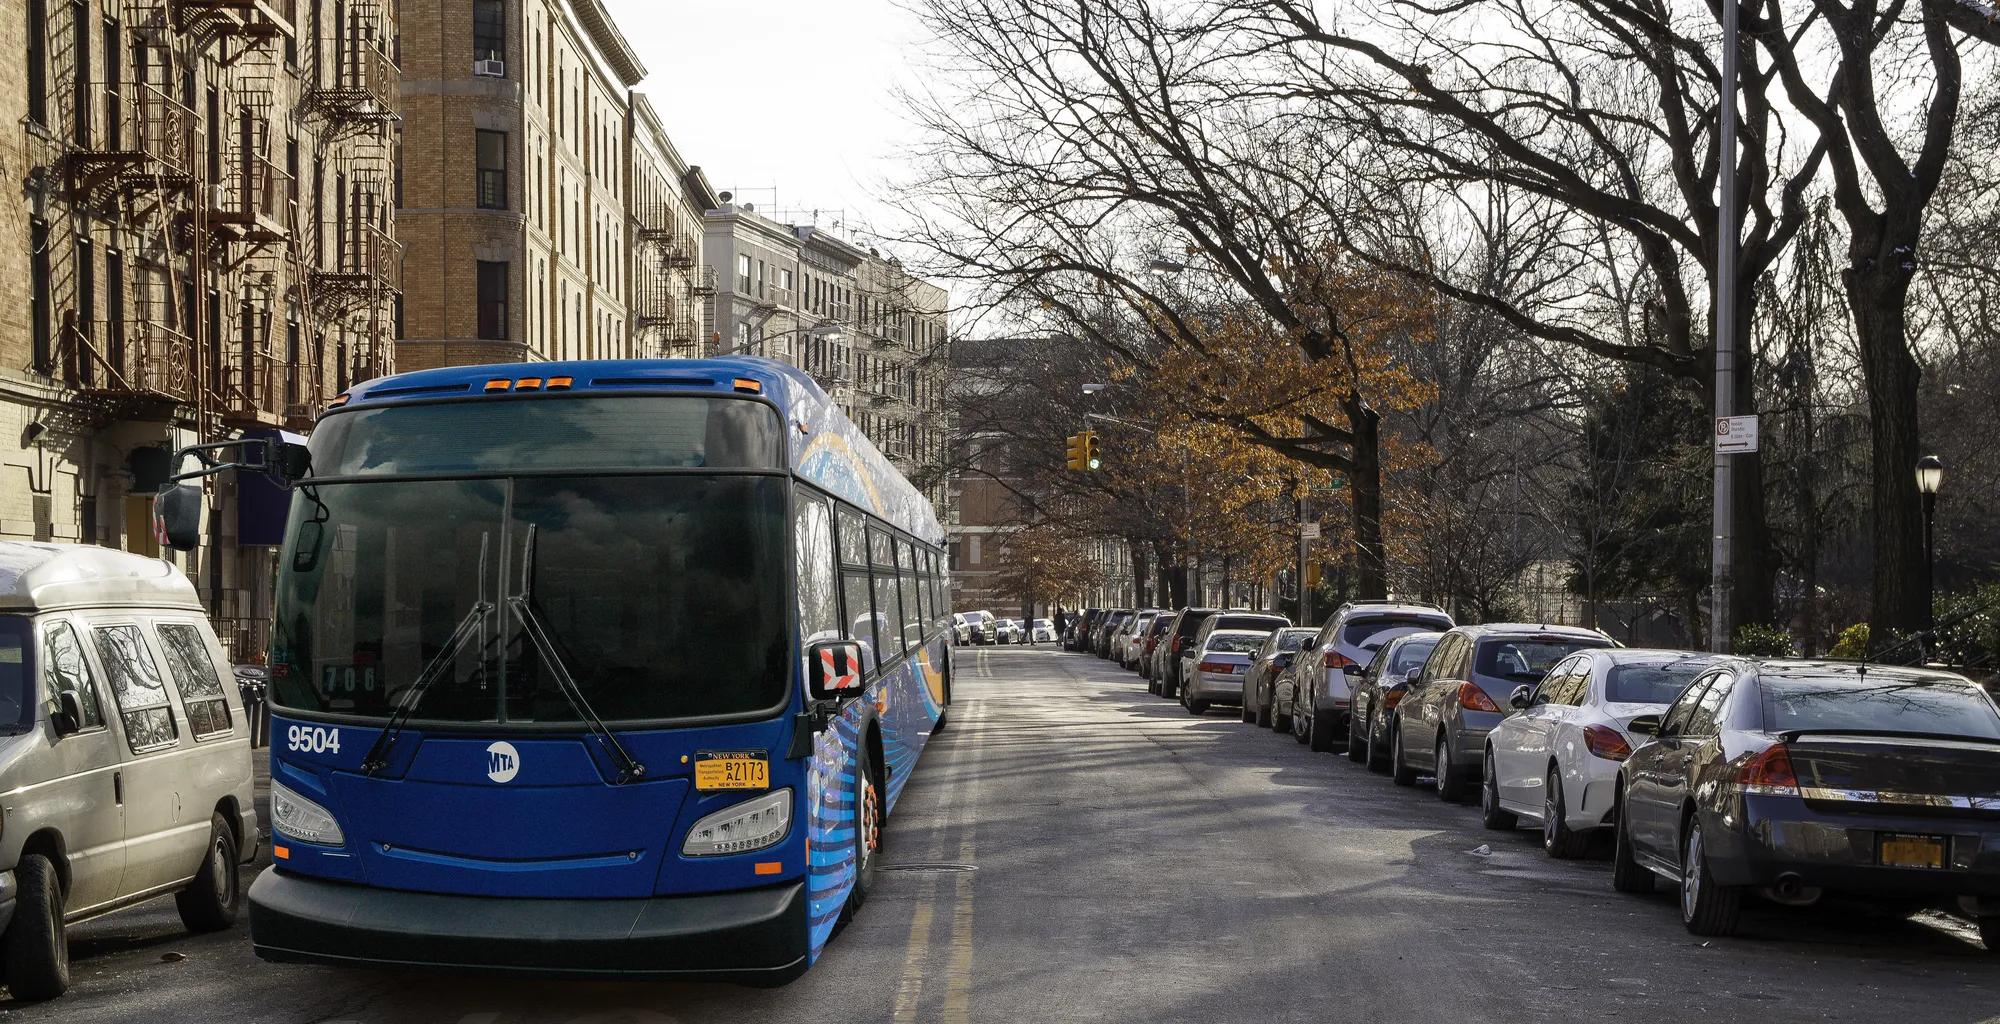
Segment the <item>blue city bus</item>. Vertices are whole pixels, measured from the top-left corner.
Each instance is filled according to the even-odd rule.
[[[778,985],[804,972],[870,889],[884,825],[950,703],[950,634],[943,532],[932,508],[804,372],[770,360],[585,361],[463,367],[406,373],[366,383],[335,399],[310,436],[310,472],[296,481],[280,561],[270,659],[272,864],[247,895],[257,955],[272,961],[482,970],[563,977],[698,978]]]

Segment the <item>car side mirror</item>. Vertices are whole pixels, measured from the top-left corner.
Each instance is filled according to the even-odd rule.
[[[1421,668],[1412,668],[1406,672],[1403,681],[1404,685],[1409,686],[1414,686],[1418,681],[1421,675]]]
[[[1350,662],[1343,667],[1344,674],[1352,676],[1365,674],[1366,670],[1365,666]]]
[[[1532,704],[1532,690],[1530,686],[1524,684],[1516,687],[1510,694],[1510,705],[1517,709],[1526,709]]]
[[[157,540],[173,550],[190,551],[198,547],[200,539],[200,522],[202,510],[202,493],[199,486],[184,484],[167,488],[156,495],[154,501],[154,528]]]
[[[809,685],[809,691],[813,699],[839,701],[858,696],[862,691],[862,660],[860,643],[850,640],[829,639],[815,642],[808,648],[808,665],[812,667]]]
[[[69,735],[80,731],[83,715],[80,698],[76,692],[71,690],[61,690],[56,694],[55,707],[51,715],[51,722],[58,737]]]
[[[1635,735],[1656,736],[1660,734],[1662,720],[1660,715],[1654,714],[1640,716],[1632,720],[1627,726],[1627,731]]]

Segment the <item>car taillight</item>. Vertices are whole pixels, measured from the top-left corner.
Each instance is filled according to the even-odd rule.
[[[1200,663],[1198,667],[1200,671],[1225,673],[1231,671],[1232,666],[1226,663],[1204,661]]]
[[[1500,709],[1478,684],[1471,682],[1461,683],[1458,693],[1458,702],[1462,708],[1468,710],[1493,713],[1500,713]]]
[[[1183,638],[1177,635],[1173,639],[1170,648],[1170,653],[1178,653],[1183,644]]]
[[[1737,782],[1744,792],[1754,794],[1792,796],[1800,796],[1796,775],[1785,744],[1777,743],[1745,761],[1737,773]]]
[[[1330,648],[1323,653],[1323,667],[1330,669],[1344,668],[1356,663],[1336,650]]]
[[[1405,694],[1403,690],[1391,690],[1383,693],[1381,703],[1382,709],[1386,712],[1396,708]]]
[[[1592,724],[1584,729],[1583,736],[1588,751],[1593,755],[1603,759],[1622,762],[1631,755],[1631,747],[1622,734],[1617,730],[1604,725]]]

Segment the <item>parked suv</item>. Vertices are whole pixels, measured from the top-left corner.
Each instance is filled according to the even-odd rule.
[[[1448,630],[1454,625],[1449,615],[1436,605],[1408,602],[1360,601],[1343,604],[1324,622],[1308,653],[1294,660],[1290,686],[1282,687],[1275,703],[1276,717],[1288,721],[1294,736],[1317,751],[1330,751],[1341,744],[1348,731],[1352,687],[1385,644],[1399,636],[1415,632]]]
[[[1156,644],[1153,669],[1148,688],[1150,692],[1160,696],[1172,698],[1177,696],[1180,682],[1179,665],[1181,651],[1192,641],[1200,625],[1209,617],[1218,613],[1219,608],[1181,608],[1173,615],[1171,626],[1162,634]]]
[[[1413,784],[1420,769],[1434,773],[1439,798],[1462,803],[1480,783],[1486,736],[1500,722],[1517,686],[1539,683],[1550,668],[1579,650],[1616,646],[1605,634],[1585,628],[1527,624],[1494,624],[1456,627],[1447,632],[1430,654],[1418,679],[1395,708],[1395,734],[1391,741],[1392,779],[1399,785]]]
[[[194,932],[225,929],[237,918],[241,895],[239,866],[255,857],[259,832],[252,794],[250,730],[226,659],[193,586],[176,568],[160,560],[84,545],[0,542],[0,791],[8,794],[5,825],[1,829],[0,966],[16,999],[48,999],[64,993],[69,981],[67,927],[172,892],[183,923]]]

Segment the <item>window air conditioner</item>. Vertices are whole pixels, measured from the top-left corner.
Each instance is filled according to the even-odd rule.
[[[473,61],[473,72],[475,76],[495,77],[502,78],[506,77],[504,60],[499,59],[486,59]]]

